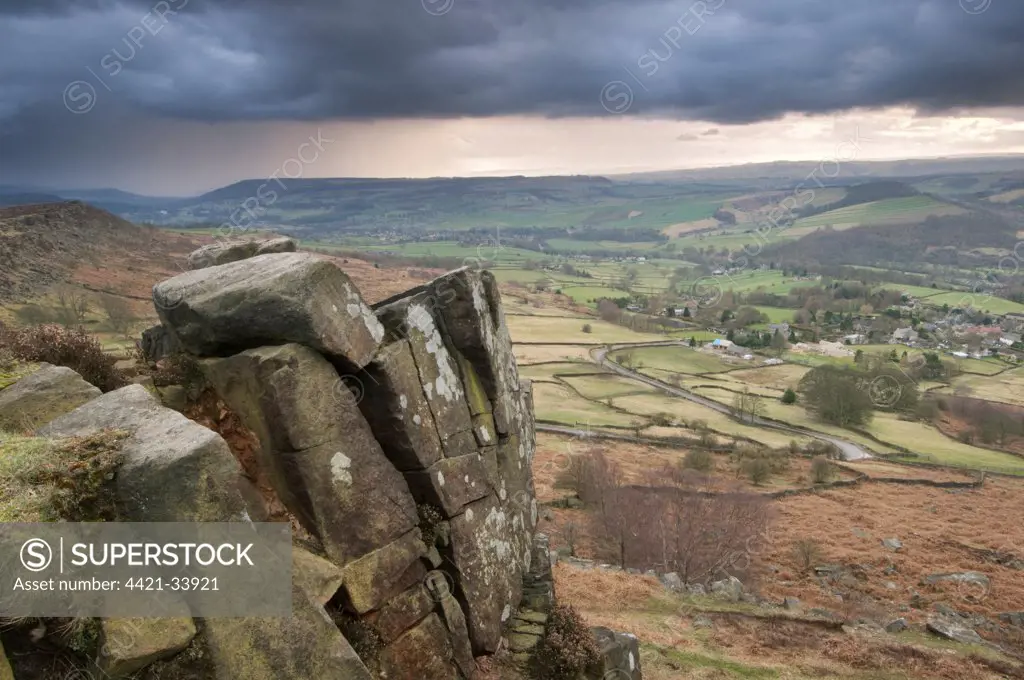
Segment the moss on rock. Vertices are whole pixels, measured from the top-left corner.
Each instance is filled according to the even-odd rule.
[[[118,430],[105,430],[86,436],[59,440],[0,433],[0,522],[76,521],[115,521],[119,516],[116,490],[112,482],[123,459],[120,447],[129,434]]]

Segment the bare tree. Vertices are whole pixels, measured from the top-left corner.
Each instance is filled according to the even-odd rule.
[[[733,401],[733,409],[736,416],[741,420],[748,419],[752,422],[758,417],[764,413],[765,406],[761,396],[750,392],[748,388],[744,388],[744,391],[735,395]]]
[[[113,332],[127,336],[130,328],[135,319],[130,305],[124,298],[108,294],[100,297],[100,303],[108,324]]]
[[[599,316],[604,320],[613,323],[618,323],[622,315],[621,309],[613,302],[607,299],[603,299],[598,302],[597,307]]]
[[[65,285],[58,288],[56,292],[58,307],[58,311],[62,324],[66,326],[81,325],[90,309],[90,300],[83,290],[71,285]]]
[[[724,492],[713,487],[711,478],[675,467],[649,471],[644,485],[626,485],[618,467],[601,453],[589,456],[586,497],[597,513],[599,538],[607,554],[623,566],[677,573],[687,582],[707,581],[724,573],[736,575],[741,578],[747,573],[770,524],[771,517],[768,501],[759,495],[730,490]]]
[[[776,330],[771,340],[770,346],[776,356],[780,356],[784,353],[788,346],[788,342],[786,337],[780,330]]]
[[[759,394],[751,393],[748,398],[749,399],[748,410],[752,421],[764,414],[765,409],[764,400]]]

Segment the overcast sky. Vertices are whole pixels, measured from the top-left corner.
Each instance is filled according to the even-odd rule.
[[[323,0],[0,0],[0,183],[60,187],[106,187],[166,195],[195,193],[240,179],[301,172],[305,177],[603,173],[695,167],[765,161],[827,159],[855,138],[860,159],[1024,152],[1024,0]]]

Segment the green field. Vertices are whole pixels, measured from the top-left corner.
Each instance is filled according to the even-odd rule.
[[[649,242],[592,241],[571,239],[549,239],[545,242],[551,250],[558,253],[584,253],[598,251],[655,251],[663,248],[664,244],[660,242]]]
[[[837,228],[869,224],[874,225],[891,224],[922,221],[930,215],[946,215],[959,214],[965,212],[961,208],[935,199],[925,195],[889,199],[850,206],[797,220],[793,225],[794,233],[799,234],[803,228],[815,228],[830,225]]]
[[[496,280],[501,283],[506,283],[514,281],[521,283],[532,283],[544,279],[551,279],[550,273],[537,269],[530,270],[503,265],[489,267],[489,271],[493,274]]]
[[[964,395],[991,401],[1024,406],[1024,368],[1016,368],[995,376],[967,375],[960,376],[954,379],[951,387],[946,387],[931,391],[934,394],[952,394],[958,389],[967,390]]]
[[[589,374],[602,370],[597,364],[578,362],[561,362],[557,363],[529,364],[520,364],[518,372],[521,377],[536,381],[557,382],[557,376],[568,376],[580,374]]]
[[[514,343],[558,343],[581,344],[635,343],[663,340],[663,336],[635,332],[627,328],[596,319],[565,318],[541,316],[508,316],[506,320]],[[584,324],[592,328],[590,333],[583,332]]]
[[[363,252],[390,254],[403,257],[426,257],[430,256],[461,259],[473,262],[479,261],[507,263],[523,262],[529,260],[548,259],[550,255],[535,251],[516,248],[504,244],[472,245],[464,245],[454,241],[434,241],[395,243],[383,243],[375,239],[349,237],[338,242],[309,242],[302,245],[329,250],[357,250]]]
[[[819,422],[800,405],[784,405],[777,399],[766,399],[762,401],[764,416],[781,422],[836,436],[854,442],[870,451],[881,453],[896,452],[893,448],[882,445],[868,438],[846,429]],[[728,406],[732,406],[734,393],[718,389],[706,389],[702,391],[706,397]]]
[[[688,389],[702,396],[728,405],[732,405],[735,395],[740,392],[747,391],[753,394],[769,399],[778,399],[782,396],[780,391],[754,385],[749,386],[725,381],[717,381],[710,376],[706,376],[699,379],[687,380],[690,385],[685,385]]]
[[[963,308],[970,306],[976,309],[995,314],[1024,313],[1024,305],[1002,298],[983,293],[957,292],[940,293],[923,298],[922,302],[927,305],[940,307],[947,303],[950,308]]]
[[[555,286],[557,290],[573,299],[577,303],[596,307],[596,302],[603,298],[612,298],[625,297],[630,294],[624,290],[601,286],[588,285],[586,286]]]
[[[794,314],[798,310],[784,308],[764,306],[756,306],[757,310],[763,313],[768,317],[769,323],[792,323]]]
[[[1001,361],[997,358],[980,359],[968,358],[964,359],[940,353],[940,358],[944,361],[953,363],[960,372],[984,375],[994,375],[1008,369],[1010,365]],[[889,356],[894,349],[898,356],[902,357],[903,351],[907,352],[908,359],[913,359],[924,355],[929,350],[907,347],[902,345],[877,344],[873,345],[859,345],[850,349],[861,349],[865,354],[884,358]]]
[[[1008,454],[968,445],[946,436],[933,427],[924,423],[900,420],[894,414],[884,413],[876,413],[868,431],[883,440],[924,456],[927,460],[944,465],[982,469],[1024,475],[1024,459]]]
[[[591,362],[590,351],[591,347],[580,345],[536,344],[520,344],[513,344],[513,352],[520,367],[527,365],[549,362]]]
[[[816,367],[825,365],[836,366],[850,366],[854,365],[854,361],[853,357],[834,357],[821,355],[813,353],[799,353],[791,351],[784,351],[781,358],[787,362],[810,367]]]
[[[638,420],[637,416],[615,410],[599,402],[589,400],[579,395],[565,385],[541,382],[534,384],[533,389],[535,409],[538,420],[558,423],[573,427],[596,427],[605,426],[628,427]]]
[[[750,270],[701,280],[703,283],[716,282],[724,291],[747,292],[763,289],[767,292],[782,294],[788,293],[792,288],[821,285],[819,280],[797,280],[790,276],[784,276],[782,272],[777,270]]]
[[[742,384],[751,385],[758,385],[781,391],[789,387],[795,388],[799,383],[800,379],[809,371],[808,367],[792,364],[783,364],[771,366],[734,371],[714,376],[716,379],[732,381]]]
[[[789,434],[742,424],[723,414],[706,406],[685,399],[668,396],[660,394],[626,396],[615,399],[615,406],[639,415],[667,414],[671,417],[685,420],[688,424],[695,420],[703,421],[711,430],[729,436],[745,437],[772,447],[786,446],[793,437]]]
[[[655,392],[655,389],[642,383],[614,374],[571,376],[560,378],[567,384],[588,399],[603,400],[633,394],[642,394]]]
[[[666,334],[672,338],[688,341],[692,338],[697,342],[710,342],[716,339],[724,339],[724,335],[697,329],[688,329],[671,330]]]
[[[712,373],[729,370],[737,367],[737,364],[728,363],[709,351],[700,351],[678,346],[667,346],[663,347],[646,347],[629,350],[622,350],[610,353],[609,358],[620,363],[618,357],[623,354],[629,355],[635,369],[644,372],[654,368],[675,373],[697,374]]]

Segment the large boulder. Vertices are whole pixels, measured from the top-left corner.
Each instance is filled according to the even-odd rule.
[[[329,362],[311,349],[297,344],[252,349],[228,358],[202,361],[204,373],[222,399],[259,438],[258,461],[279,498],[306,529],[321,539],[328,555],[341,566],[393,542],[408,533],[418,522],[415,504],[403,476],[386,457],[356,404],[356,398]]]
[[[733,602],[738,602],[742,597],[744,593],[744,588],[742,582],[734,576],[729,575],[728,578],[711,583],[711,592],[718,596]]]
[[[948,582],[971,585],[981,588],[988,588],[990,583],[989,577],[979,572],[970,571],[966,572],[946,573],[939,573],[928,575],[922,581],[927,584],[936,584],[944,582]]]
[[[297,243],[294,239],[286,237],[277,237],[268,239],[233,241],[219,242],[201,247],[189,255],[187,262],[189,270],[202,269],[208,267],[221,265],[265,254],[293,252],[297,251]]]
[[[592,633],[596,639],[601,655],[601,660],[595,668],[588,669],[585,677],[589,680],[642,680],[642,672],[640,664],[639,641],[635,636],[624,633],[619,633],[603,627],[592,628]]]
[[[171,328],[185,350],[198,356],[221,356],[260,346],[299,343],[317,350],[346,367],[361,368],[374,356],[384,336],[384,330],[347,275],[330,260],[308,253],[285,253],[259,256],[229,264],[184,273],[154,286],[153,297],[162,323]]]
[[[33,430],[101,395],[101,391],[86,381],[77,373],[70,368],[43,363],[38,369],[4,389],[0,390],[0,430],[10,430],[14,431]]]
[[[955,621],[951,619],[938,617],[930,619],[926,625],[927,629],[935,635],[967,645],[975,644],[979,644],[984,641],[977,632],[962,623]]]
[[[196,634],[196,627],[191,618],[172,617],[168,618],[115,618],[101,619],[101,646],[97,666],[110,678],[124,678],[157,661],[173,656],[187,647]]]
[[[470,638],[477,653],[493,653],[498,647],[503,626],[522,599],[524,566],[530,559],[528,550],[526,556],[515,553],[520,542],[515,537],[525,529],[517,525],[514,516],[503,508],[493,495],[467,505],[464,512],[451,520],[451,561],[457,571],[459,595],[465,606]]]
[[[490,273],[464,268],[444,275],[415,290],[384,301],[375,307],[390,331],[401,337],[408,337],[415,326],[408,314],[418,309],[444,328],[444,338],[450,354],[457,358],[463,357],[474,372],[460,371],[473,416],[486,412],[492,414],[497,433],[504,435],[515,430],[521,416],[518,411],[519,401],[514,397],[520,388],[518,373],[496,281]]]
[[[1001,622],[1017,627],[1024,627],[1024,612],[1005,612],[998,615]]]
[[[143,331],[139,345],[143,357],[147,362],[155,363],[180,351],[180,346],[175,335],[160,323]]]
[[[58,418],[39,430],[42,436],[85,436],[107,429],[126,430],[132,434],[122,445],[124,461],[116,477],[117,493],[128,515],[127,521],[180,522],[205,521],[239,521],[247,515],[240,491],[243,481],[240,467],[224,440],[216,433],[163,406],[141,385],[130,385],[105,394]]]
[[[217,680],[355,680],[372,680],[370,673],[324,609],[311,603],[297,588],[293,593],[293,613],[291,617],[208,618],[203,621],[204,636]]]

